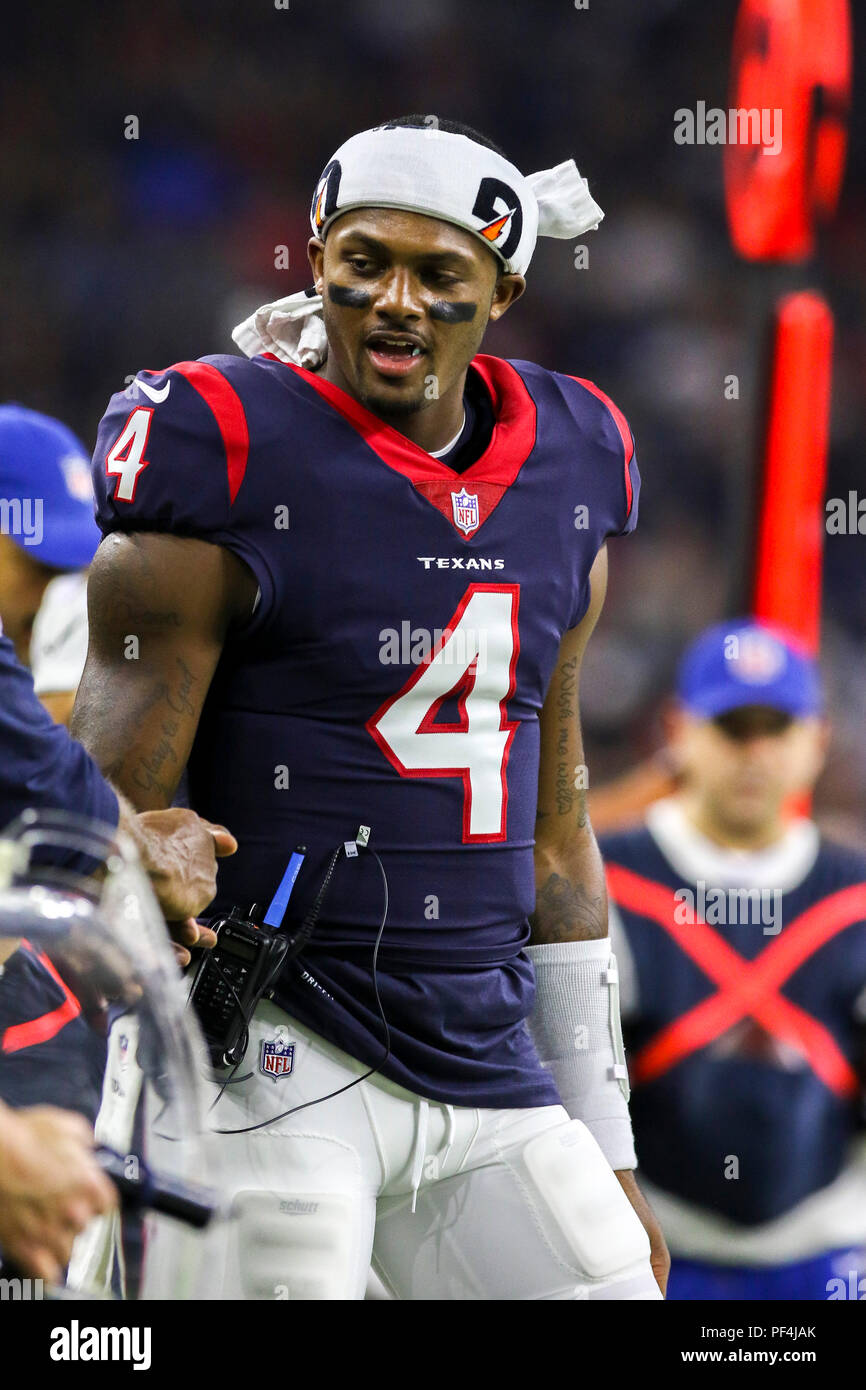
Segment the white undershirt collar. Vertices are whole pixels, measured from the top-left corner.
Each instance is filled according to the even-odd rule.
[[[464,406],[462,422],[457,432],[449,442],[439,450],[433,451],[426,451],[434,458],[440,458],[447,453],[454,447],[463,431],[466,421],[466,414]]]
[[[820,834],[814,822],[805,818],[793,820],[780,840],[760,850],[741,850],[718,845],[695,828],[686,816],[678,798],[674,796],[665,798],[651,805],[646,814],[646,824],[663,855],[685,882],[695,883],[699,881],[721,887],[772,887],[784,893],[796,888],[812,869],[819,850]]]

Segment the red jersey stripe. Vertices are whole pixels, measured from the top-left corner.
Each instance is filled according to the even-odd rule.
[[[195,361],[184,361],[173,364],[168,370],[175,370],[185,377],[210,408],[219,427],[225,451],[230,500],[233,504],[245,476],[249,451],[249,432],[244,408],[239,396],[224,375],[213,365]]]
[[[483,481],[505,489],[512,484],[535,445],[537,424],[537,407],[519,373],[502,359],[480,354],[470,363],[484,381],[493,402],[496,420],[488,446],[477,460],[461,473],[456,472],[379,418],[338,386],[295,364],[284,364],[307,382],[352,425],[384,462],[416,484],[440,481],[467,487]],[[261,354],[275,361],[274,354]]]
[[[626,512],[626,520],[630,515],[633,503],[633,489],[630,474],[630,464],[634,454],[634,444],[628,424],[623,414],[611,399],[590,380],[577,377],[571,377],[602,401],[607,407],[613,419],[622,440],[624,451],[624,475],[627,507]]]

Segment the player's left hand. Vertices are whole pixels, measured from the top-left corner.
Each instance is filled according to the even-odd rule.
[[[670,1266],[670,1257],[663,1233],[652,1209],[637,1184],[633,1170],[616,1170],[616,1176],[646,1231],[651,1245],[651,1266],[663,1297],[665,1296]]]

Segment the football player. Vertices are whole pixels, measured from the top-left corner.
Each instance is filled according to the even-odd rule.
[[[247,1064],[222,1087],[213,1114],[242,1219],[220,1236],[213,1265],[223,1297],[361,1298],[371,1257],[388,1290],[399,1298],[660,1298],[667,1267],[662,1236],[636,1185],[602,864],[584,808],[578,689],[581,658],[605,597],[607,539],[634,528],[639,482],[630,429],[617,407],[590,381],[479,353],[484,331],[521,296],[537,234],[575,238],[602,217],[572,160],[527,178],[487,139],[456,123],[410,116],[352,136],[326,165],[311,203],[313,289],[262,309],[235,332],[250,360],[220,355],[144,373],[112,400],[101,426],[93,466],[103,540],[89,582],[91,645],[72,727],[137,808],[167,807],[186,767],[191,805],[213,819],[229,815],[241,848],[221,877],[218,909],[269,900],[297,844],[307,849],[291,907],[301,917],[316,900],[321,910],[312,938],[250,1020]],[[170,1295],[171,1262],[154,1257],[146,1283]]]

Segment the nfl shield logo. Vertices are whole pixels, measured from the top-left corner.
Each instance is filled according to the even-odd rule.
[[[75,499],[86,502],[92,502],[93,496],[89,464],[83,456],[76,454],[70,454],[62,457],[59,461],[68,492]]]
[[[279,1040],[275,1041],[263,1041],[261,1046],[260,1071],[274,1080],[288,1075],[292,1072],[295,1046]]]
[[[479,518],[478,495],[470,495],[467,491],[463,490],[457,493],[451,493],[454,522],[456,526],[467,535],[479,526]]]

